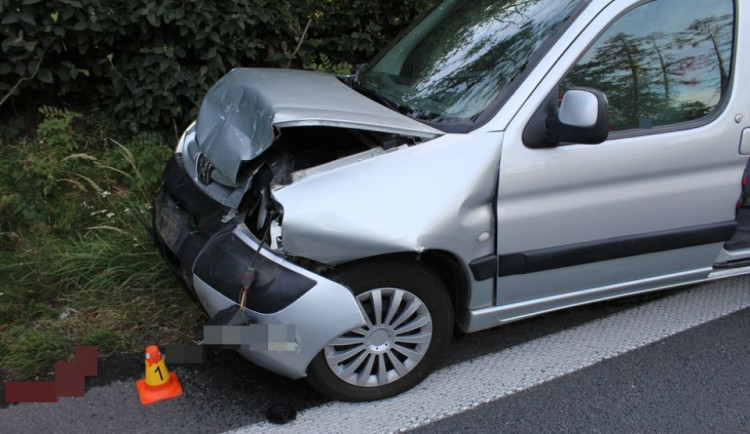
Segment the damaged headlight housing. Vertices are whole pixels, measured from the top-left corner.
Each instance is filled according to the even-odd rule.
[[[271,197],[270,189],[266,188],[261,195],[256,211],[249,213],[245,220],[247,226],[255,236],[271,250],[279,254],[283,254],[283,238],[282,231],[283,207]]]
[[[177,145],[175,150],[175,154],[179,155],[183,153],[184,147],[187,142],[195,139],[196,123],[197,122],[193,122],[183,133],[180,139],[178,140]]]
[[[269,246],[271,250],[279,253],[283,253],[283,238],[282,231],[281,218],[277,218],[271,222],[270,233],[270,246]]]

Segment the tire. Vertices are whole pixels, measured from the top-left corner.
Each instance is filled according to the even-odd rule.
[[[344,334],[331,342],[317,354],[308,368],[308,381],[317,390],[332,399],[344,401],[368,401],[382,399],[399,394],[417,385],[432,371],[450,343],[453,327],[453,307],[445,285],[438,275],[422,263],[391,260],[381,260],[347,266],[337,270],[335,278],[350,289],[356,297],[368,324]],[[376,320],[377,300],[381,301],[380,317]]]

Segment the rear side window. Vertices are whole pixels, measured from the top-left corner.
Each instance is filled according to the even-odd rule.
[[[690,2],[683,0],[656,0],[636,7],[617,19],[596,41],[561,84],[563,90],[573,87],[582,86],[599,89],[607,95],[610,106],[610,131],[644,129],[689,121],[705,117],[717,107],[729,86],[734,40],[734,5],[732,0],[706,0],[699,2]]]

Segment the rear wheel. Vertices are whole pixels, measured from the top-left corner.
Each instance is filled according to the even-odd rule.
[[[313,387],[333,399],[351,401],[364,401],[380,399],[398,394],[416,385],[430,373],[450,343],[453,323],[453,311],[450,298],[443,282],[434,272],[422,264],[393,261],[376,261],[343,268],[337,272],[337,278],[354,292],[366,322],[364,326],[351,330],[329,343],[313,360],[308,370],[308,378]]]

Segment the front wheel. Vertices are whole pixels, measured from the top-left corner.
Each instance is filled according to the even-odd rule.
[[[430,373],[450,343],[453,324],[453,311],[450,298],[443,282],[434,272],[422,264],[396,261],[377,261],[349,266],[337,271],[337,278],[353,291],[366,322],[364,326],[353,329],[330,342],[312,361],[308,370],[308,379],[313,387],[333,399],[349,401],[365,401],[381,399],[396,395],[416,385]]]

